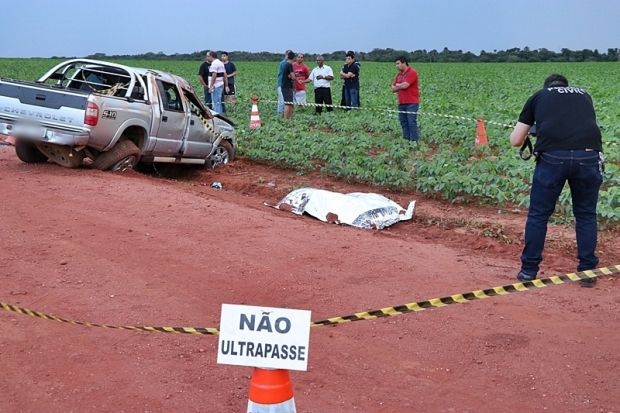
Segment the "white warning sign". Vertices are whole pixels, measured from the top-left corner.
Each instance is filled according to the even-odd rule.
[[[220,325],[219,345],[217,363],[224,364],[307,371],[309,338],[311,317],[311,311],[279,308],[223,304]]]

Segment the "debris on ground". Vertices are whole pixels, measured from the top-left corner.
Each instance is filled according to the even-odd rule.
[[[9,145],[14,146],[15,144],[15,138],[11,136],[7,135],[0,134],[0,145]]]

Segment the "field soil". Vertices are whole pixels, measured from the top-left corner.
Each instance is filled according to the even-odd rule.
[[[140,172],[108,173],[86,169],[66,169],[53,164],[24,164],[17,159],[11,146],[0,146],[0,301],[75,320],[122,325],[219,327],[221,303],[308,309],[315,320],[512,283],[518,270],[525,210],[454,205],[419,194],[344,182],[312,173],[304,175],[242,160],[215,170],[161,168]],[[298,412],[349,412],[390,413],[420,411],[437,412],[620,412],[620,279],[606,276],[591,290],[571,283],[388,318],[311,329],[308,372],[291,372]],[[245,412],[251,368],[216,364],[217,337],[139,332],[87,327],[0,311],[0,412]],[[327,223],[264,206],[305,185],[341,192],[378,192],[404,205],[417,199],[415,218],[378,232]],[[576,266],[573,229],[551,224],[542,276],[572,272]],[[599,247],[600,267],[620,264],[619,230],[601,230]],[[215,181],[222,183],[221,191],[210,187]]]

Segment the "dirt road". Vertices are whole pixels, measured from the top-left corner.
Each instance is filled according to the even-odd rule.
[[[172,179],[132,172],[119,174],[65,169],[52,164],[30,165],[19,162],[9,146],[0,147],[0,301],[78,320],[124,325],[218,327],[221,303],[310,309],[314,320],[511,283],[517,271],[524,212],[447,205],[421,196],[344,183],[312,174],[304,176],[242,161],[215,171],[188,170]],[[291,372],[298,412],[535,412],[620,412],[620,289],[618,278],[605,278],[593,289],[584,289],[573,283],[390,318],[312,329],[308,372]],[[0,412],[245,412],[251,368],[216,365],[217,337],[146,333],[81,327],[0,311]],[[341,191],[378,191],[404,205],[411,199],[419,200],[415,218],[379,232],[336,226],[263,206],[264,201],[275,202],[291,189],[306,185]],[[574,271],[573,231],[553,226],[542,275]],[[601,233],[601,266],[620,264],[618,231]],[[222,191],[210,188],[213,180],[223,183]]]

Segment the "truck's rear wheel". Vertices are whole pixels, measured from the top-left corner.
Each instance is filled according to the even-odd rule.
[[[26,163],[42,163],[47,162],[48,158],[41,152],[37,148],[35,144],[23,139],[17,138],[15,144],[15,149],[17,157],[22,161]]]
[[[91,166],[92,168],[101,170],[120,171],[131,169],[138,163],[140,151],[138,147],[131,141],[127,139],[121,139],[113,148],[106,152],[102,152],[94,161]]]
[[[235,151],[231,143],[227,140],[222,140],[219,145],[211,156],[209,160],[212,166],[215,167],[226,164],[234,160],[235,155]]]

